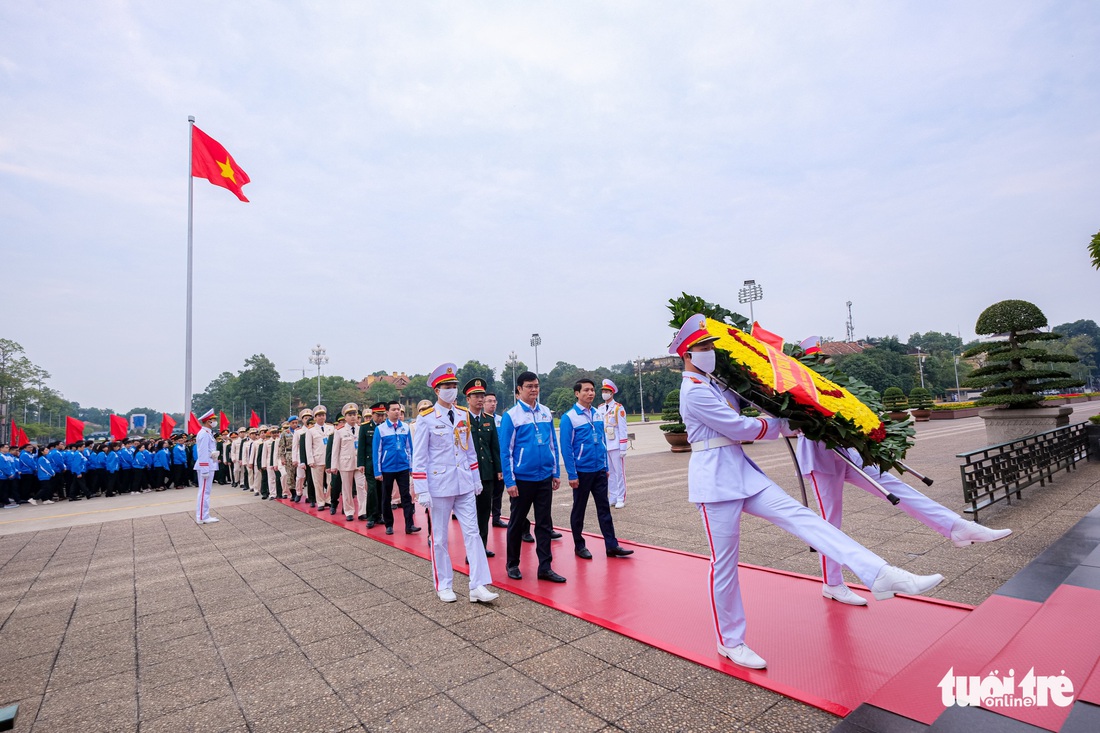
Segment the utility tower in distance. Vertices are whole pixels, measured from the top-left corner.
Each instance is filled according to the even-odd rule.
[[[852,301],[847,301],[846,304],[848,312],[848,315],[846,323],[846,341],[850,343],[855,342],[855,336],[854,325],[852,315]]]

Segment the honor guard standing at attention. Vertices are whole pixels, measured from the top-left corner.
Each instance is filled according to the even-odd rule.
[[[409,487],[412,447],[409,427],[400,417],[400,405],[396,400],[387,404],[387,419],[376,427],[373,440],[374,467],[376,479],[381,483],[382,503],[382,512],[387,534],[393,534],[394,517],[390,499],[393,489],[393,484],[397,484],[404,516],[406,533],[411,534],[420,531],[420,527],[414,525],[414,512]]]
[[[333,426],[326,424],[327,410],[324,405],[317,405],[313,410],[314,426],[307,431],[304,441],[307,462],[313,481],[317,508],[322,509],[329,507],[328,484],[326,470],[326,456],[328,444],[333,432]]]
[[[617,387],[611,379],[604,379],[602,383],[602,403],[596,411],[604,425],[606,440],[608,467],[608,501],[617,508],[624,508],[626,490],[624,464],[624,456],[628,446],[627,423],[625,409],[614,398],[617,393]]]
[[[345,421],[345,425],[337,429],[333,434],[331,464],[333,470],[339,472],[341,481],[341,503],[346,520],[353,521],[360,512],[366,513],[366,502],[365,489],[366,485],[364,468],[358,465],[359,415],[358,406],[354,403],[346,403],[342,410]],[[355,510],[358,502],[359,509]]]
[[[499,596],[487,589],[492,580],[482,539],[478,530],[476,496],[484,491],[468,411],[456,405],[458,392],[457,367],[451,362],[436,367],[429,377],[429,384],[439,397],[437,403],[419,412],[413,440],[413,477],[416,483],[418,500],[430,512],[432,532],[430,547],[435,591],[442,602],[454,602],[456,598],[453,588],[453,570],[448,547],[449,521],[453,513],[459,522],[470,568],[470,602],[490,602]]]
[[[218,417],[211,408],[198,419],[202,426],[196,439],[196,445],[194,469],[197,473],[198,483],[197,504],[195,517],[198,524],[215,523],[219,521],[216,517],[210,517],[210,496],[214,475],[217,469],[217,447],[212,432],[212,427]]]
[[[475,378],[464,384],[463,391],[467,400],[471,432],[477,454],[480,479],[483,489],[477,496],[476,503],[478,530],[488,557],[493,557],[495,553],[487,549],[487,543],[489,523],[492,513],[495,487],[498,480],[502,480],[502,473],[498,433],[494,415],[484,412],[485,382],[480,378]]]
[[[718,384],[711,376],[715,363],[714,336],[709,335],[704,315],[696,314],[689,318],[669,346],[669,352],[685,360],[679,406],[692,448],[688,472],[689,500],[698,506],[711,550],[710,594],[719,654],[744,667],[762,669],[767,663],[745,644],[746,620],[739,587],[738,564],[741,512],[745,512],[767,520],[850,568],[871,590],[877,600],[889,599],[896,593],[916,594],[926,592],[944,580],[942,575],[917,576],[893,566],[790,497],[764,474],[743,452],[741,441],[772,439],[795,434],[786,419],[741,416],[739,396]]]
[[[596,506],[598,523],[605,542],[607,557],[625,557],[633,554],[633,550],[621,548],[616,537],[608,500],[608,456],[604,427],[598,412],[591,408],[595,398],[595,383],[589,379],[579,379],[572,388],[578,402],[560,418],[560,443],[570,485],[573,491],[573,504],[570,520],[576,555],[584,559],[592,559],[591,551],[587,549],[583,534],[584,518],[590,494]]]
[[[359,519],[366,521],[369,529],[382,522],[380,484],[375,477],[376,472],[373,462],[373,440],[377,426],[385,421],[386,405],[383,401],[370,406],[370,419],[365,421],[359,430],[358,439],[358,452],[357,465],[362,468],[365,475],[367,495],[365,505],[360,499],[360,512]]]
[[[868,475],[900,500],[898,508],[913,518],[951,540],[958,547],[998,540],[1010,534],[1010,529],[994,530],[965,519],[889,473],[883,472],[875,466],[865,466],[857,451],[848,448],[847,453],[851,461]],[[850,464],[819,441],[812,441],[800,434],[797,446],[797,460],[800,470],[813,487],[822,517],[836,528],[841,528],[843,507],[843,489],[845,482],[855,485],[871,494],[885,499],[884,495]],[[823,596],[850,605],[866,605],[867,601],[847,587],[844,581],[841,564],[822,553]]]
[[[282,467],[282,495],[293,500],[297,499],[296,486],[296,458],[294,452],[295,438],[298,431],[299,421],[297,416],[292,415],[287,418],[285,430],[280,433],[278,440],[277,447]]]
[[[502,418],[499,436],[503,477],[507,493],[512,498],[507,533],[507,571],[510,578],[517,580],[523,578],[519,566],[522,537],[526,530],[528,513],[534,506],[536,551],[538,562],[537,578],[562,583],[567,580],[552,569],[551,537],[553,532],[552,511],[553,492],[559,488],[559,455],[552,414],[548,408],[539,402],[539,380],[533,372],[525,371],[517,377],[518,402]]]

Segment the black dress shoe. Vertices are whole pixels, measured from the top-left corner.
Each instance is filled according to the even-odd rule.
[[[374,520],[368,520],[367,523],[367,529],[369,529],[373,528],[376,524]]]
[[[562,533],[555,531],[551,531],[550,535],[551,539],[559,539],[563,536]]]
[[[508,567],[507,570],[507,574],[510,579],[518,580],[522,579],[522,574],[518,567]]]
[[[335,504],[333,504],[330,508],[330,515],[335,515],[337,510],[337,508]]]
[[[495,557],[495,552],[494,552],[490,550],[486,549],[485,552],[486,557]]]
[[[393,535],[394,533],[393,527],[389,526],[387,526],[385,530],[385,534],[388,535]]]
[[[529,531],[522,536],[522,541],[529,543],[534,543],[535,539]]]
[[[357,516],[360,521],[365,521],[368,519],[367,518],[366,514],[361,514]]]
[[[504,522],[499,519],[500,518],[496,518],[492,520],[492,527],[506,528],[508,525]]]
[[[635,552],[632,550],[626,549],[620,546],[618,546],[607,550],[607,557],[625,557],[633,554]]]
[[[587,548],[580,548],[575,550],[575,554],[579,557],[583,559],[592,559],[593,555]]]
[[[539,580],[545,580],[556,583],[562,583],[566,582],[566,578],[551,570],[547,572],[540,572],[537,576]]]
[[[406,534],[413,534],[421,531],[421,527],[417,526],[410,526],[405,529]]]

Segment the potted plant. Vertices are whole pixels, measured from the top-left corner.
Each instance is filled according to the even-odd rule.
[[[686,432],[686,427],[679,412],[679,401],[680,389],[674,389],[667,394],[662,407],[662,420],[666,422],[659,426],[663,432],[672,452],[690,452],[691,448]]]
[[[1072,407],[1043,407],[1043,393],[1079,387],[1085,383],[1066,372],[1053,368],[1056,364],[1078,362],[1076,355],[1055,354],[1039,347],[1039,342],[1060,339],[1060,334],[1041,330],[1047,326],[1047,318],[1036,305],[1023,300],[1006,300],[993,304],[980,314],[975,327],[977,334],[1004,336],[980,344],[964,353],[964,358],[985,354],[986,364],[971,373],[963,386],[984,389],[977,405],[996,407],[980,412],[986,426],[987,440],[992,444],[1010,442],[1026,436],[1068,424]]]
[[[888,412],[891,419],[897,421],[904,421],[910,416],[906,410],[908,406],[908,401],[903,391],[897,387],[889,387],[882,393],[882,402],[884,407]]]
[[[931,409],[934,403],[932,392],[922,387],[915,387],[911,391],[908,397],[908,403],[911,410],[911,414],[916,421],[926,421],[930,420],[931,414]]]

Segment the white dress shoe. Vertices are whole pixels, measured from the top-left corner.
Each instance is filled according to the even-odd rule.
[[[217,517],[209,517],[203,522],[206,523],[216,523],[220,521]]]
[[[956,547],[964,547],[976,543],[984,543],[998,540],[1012,533],[1011,529],[994,530],[971,521],[959,518],[955,523],[951,532],[950,539]]]
[[[895,566],[885,565],[876,578],[871,588],[875,600],[883,600],[891,598],[897,593],[915,595],[923,593],[935,587],[943,581],[944,577],[939,574],[920,576],[911,573]]]
[[[471,603],[481,602],[486,603],[490,602],[498,598],[499,594],[489,591],[486,586],[479,586],[470,590],[470,595],[469,599]]]
[[[844,604],[856,606],[866,606],[868,601],[852,591],[849,587],[842,583],[834,586],[823,585],[822,590],[822,595],[826,598],[834,600]]]
[[[615,503],[614,507],[617,508],[624,508],[625,506],[625,501],[621,500]]]
[[[454,602],[458,599],[452,589],[447,588],[438,591],[437,595],[441,601],[449,603]]]
[[[737,665],[753,669],[763,669],[767,666],[765,660],[755,653],[743,643],[735,647],[729,648],[719,644],[717,648],[720,655],[725,657]]]

